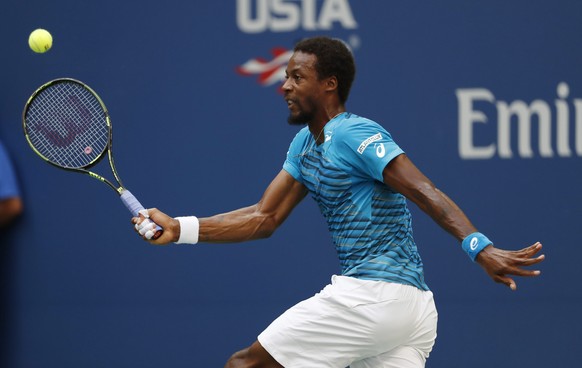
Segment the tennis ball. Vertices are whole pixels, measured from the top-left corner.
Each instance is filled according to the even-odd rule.
[[[32,50],[37,53],[43,53],[47,51],[51,48],[52,44],[52,35],[47,31],[43,29],[36,29],[30,34],[28,42],[31,49]]]

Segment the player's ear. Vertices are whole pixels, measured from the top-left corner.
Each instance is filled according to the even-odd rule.
[[[336,77],[334,76],[332,76],[327,78],[325,84],[327,92],[328,91],[332,91],[337,89],[338,85],[338,81]]]

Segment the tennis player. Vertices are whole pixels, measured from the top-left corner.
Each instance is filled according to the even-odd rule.
[[[341,275],[335,275],[320,293],[290,308],[262,332],[250,347],[234,354],[225,367],[346,368],[423,368],[437,336],[437,313],[431,292],[424,279],[422,262],[412,235],[411,218],[406,199],[416,204],[438,224],[458,240],[471,259],[479,264],[492,279],[515,290],[517,285],[511,276],[537,276],[541,271],[524,269],[543,260],[545,255],[538,255],[542,247],[539,242],[518,251],[508,251],[497,248],[473,226],[458,206],[421,173],[383,127],[373,121],[346,111],[345,105],[355,74],[353,55],[340,40],[318,37],[299,41],[288,64],[283,90],[290,114],[288,119],[290,124],[307,124],[292,141],[281,171],[270,184],[257,204],[208,218],[186,217],[172,218],[155,209],[132,220],[141,236],[148,239],[153,233],[144,218],[148,216],[165,229],[161,238],[149,241],[154,244],[211,242],[237,242],[268,237],[280,226],[293,209],[308,193],[314,198],[327,221],[341,266]]]

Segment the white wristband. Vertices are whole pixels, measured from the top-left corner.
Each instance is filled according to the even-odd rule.
[[[175,219],[179,221],[180,225],[180,235],[178,240],[175,244],[194,244],[198,243],[199,237],[199,219],[195,216],[187,216],[185,217],[176,217]]]

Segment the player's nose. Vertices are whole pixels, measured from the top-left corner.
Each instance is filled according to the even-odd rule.
[[[284,91],[290,91],[291,89],[291,87],[290,78],[286,78],[283,83],[281,89]]]

